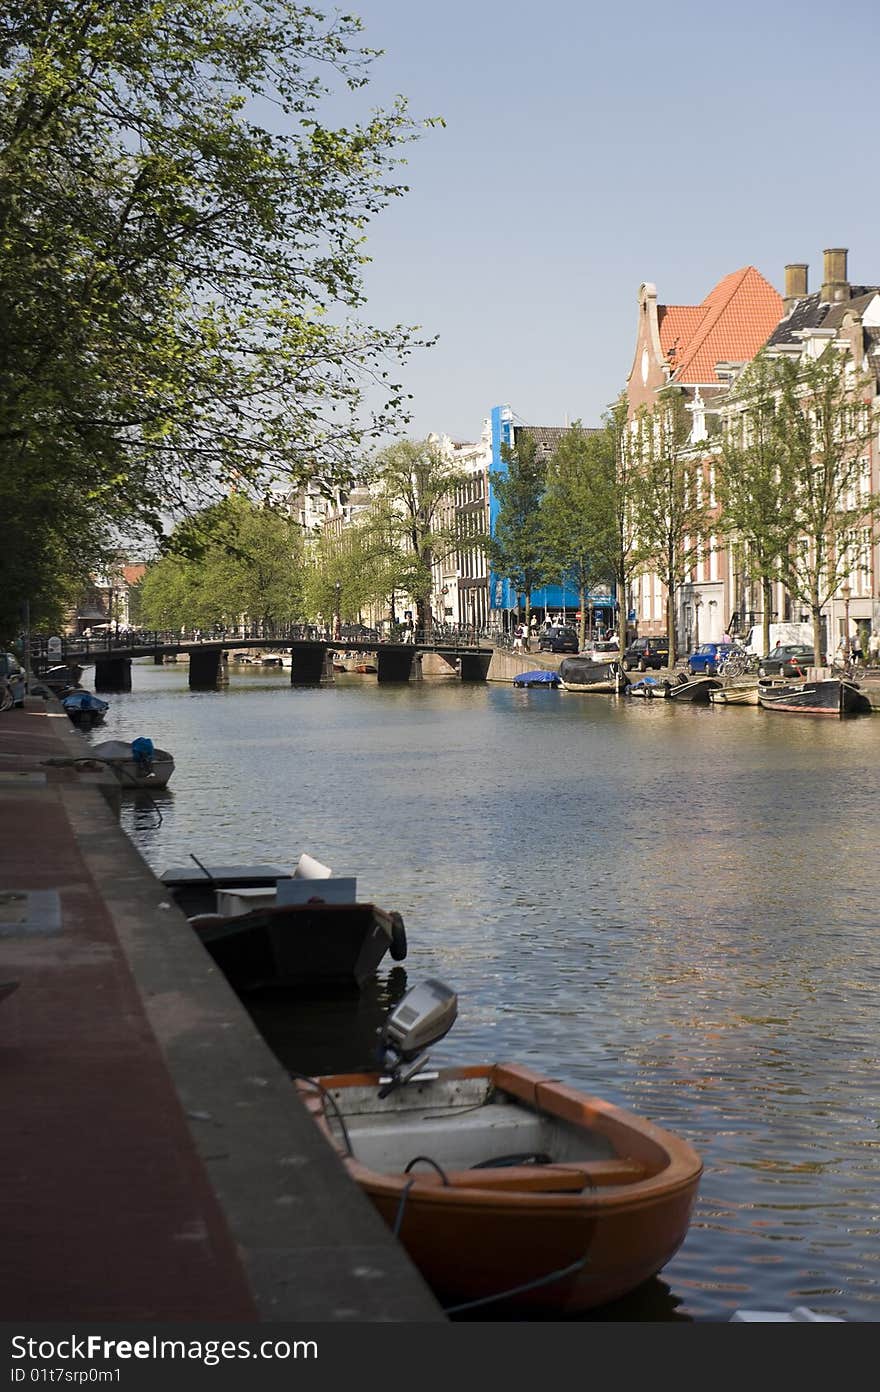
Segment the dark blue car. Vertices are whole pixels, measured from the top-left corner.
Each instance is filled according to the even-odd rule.
[[[688,656],[687,669],[691,675],[716,675],[719,667],[722,662],[730,653],[736,649],[736,645],[731,643],[704,643]]]

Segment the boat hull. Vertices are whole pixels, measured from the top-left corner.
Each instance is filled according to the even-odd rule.
[[[715,678],[707,677],[700,677],[675,684],[669,681],[663,682],[667,697],[672,700],[702,704],[708,704],[710,699],[710,693],[723,687],[721,681]]]
[[[106,712],[83,708],[71,708],[66,710],[68,717],[77,728],[87,730],[104,723]]]
[[[560,663],[559,678],[561,686],[567,691],[606,694],[621,691],[628,685],[628,679],[618,663],[596,663],[584,657],[567,657]]]
[[[763,709],[791,714],[803,714],[834,718],[871,712],[870,701],[854,683],[836,679],[788,683],[781,683],[759,687],[759,703]]]
[[[709,694],[709,702],[714,705],[732,705],[757,707],[759,703],[757,682],[741,686],[733,685],[711,690]]]
[[[351,1174],[401,1241],[439,1299],[448,1306],[505,1295],[503,1307],[577,1312],[605,1304],[631,1291],[665,1267],[686,1235],[702,1169],[698,1155],[684,1141],[620,1109],[513,1064],[442,1070],[436,1081],[406,1085],[421,1089],[418,1134],[413,1136],[413,1158],[431,1154],[425,1131],[431,1124],[432,1089],[457,1080],[484,1079],[494,1095],[510,1098],[523,1113],[552,1118],[574,1136],[589,1135],[605,1153],[598,1158],[554,1164],[491,1165],[439,1173],[426,1168],[393,1174],[379,1172],[358,1160],[359,1132],[350,1124],[354,1157],[333,1131],[321,1097],[302,1085],[299,1093]],[[346,1089],[378,1085],[378,1074],[322,1078],[318,1081],[345,1115]],[[463,1109],[464,1126],[474,1125],[474,1108]]]
[[[123,790],[152,789],[166,787],[175,768],[173,756],[166,750],[154,749],[150,762],[147,766],[132,757],[129,746],[123,740],[103,741],[92,748],[90,757],[105,764],[114,771]]]
[[[312,903],[261,908],[239,915],[204,914],[188,920],[223,974],[237,990],[247,991],[274,988],[317,991],[358,990],[369,980],[403,931],[401,918],[369,904]]]

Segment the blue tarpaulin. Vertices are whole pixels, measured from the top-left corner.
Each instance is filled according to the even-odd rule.
[[[521,673],[513,678],[513,686],[518,687],[548,686],[555,687],[559,685],[559,676],[557,672],[543,669],[539,669],[529,672]]]

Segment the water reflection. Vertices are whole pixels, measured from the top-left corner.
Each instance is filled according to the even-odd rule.
[[[123,822],[154,869],[186,863],[190,850],[207,862],[263,861],[291,865],[304,850],[358,879],[359,897],[403,913],[410,947],[405,969],[410,983],[437,974],[460,992],[459,1022],[434,1055],[437,1062],[517,1061],[540,1068],[678,1131],[700,1151],[707,1167],[690,1234],[663,1276],[678,1318],[724,1320],[739,1306],[786,1309],[801,1303],[852,1319],[873,1320],[880,1312],[878,995],[880,872],[876,851],[880,718],[822,723],[746,709],[699,708],[444,682],[385,688],[367,678],[316,691],[290,689],[288,673],[234,676],[223,693],[188,693],[185,670],[136,666],[132,694],[114,698],[101,738],[149,736],[177,758],[173,783],[160,803],[162,822],[126,798]],[[262,1029],[307,1072],[370,1066],[375,1020],[365,1008],[286,1014],[264,1002]],[[619,1318],[653,1319],[643,1291]]]
[[[320,1074],[372,1072],[378,1068],[378,1033],[387,1015],[407,990],[407,972],[401,967],[394,967],[387,973],[366,984],[361,992],[315,998],[282,990],[266,990],[250,993],[241,997],[256,1026],[280,1060],[292,1072],[313,1076]]]

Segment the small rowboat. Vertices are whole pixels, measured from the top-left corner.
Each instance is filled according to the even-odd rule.
[[[661,1270],[685,1238],[702,1170],[700,1158],[685,1141],[643,1119],[519,1065],[460,1067],[413,1076],[401,1087],[378,1075],[338,1075],[296,1084],[302,1100],[348,1170],[398,1236],[439,1299],[446,1304],[502,1302],[511,1308],[547,1308],[575,1312],[604,1304],[627,1293]]]
[[[78,728],[89,730],[95,725],[103,723],[110,704],[87,690],[76,689],[62,699],[62,705],[69,718]]]
[[[128,743],[116,740],[105,741],[92,747],[89,758],[100,760],[114,771],[123,789],[154,789],[167,786],[175,767],[173,756],[167,751],[153,747],[150,741],[141,739]]]

